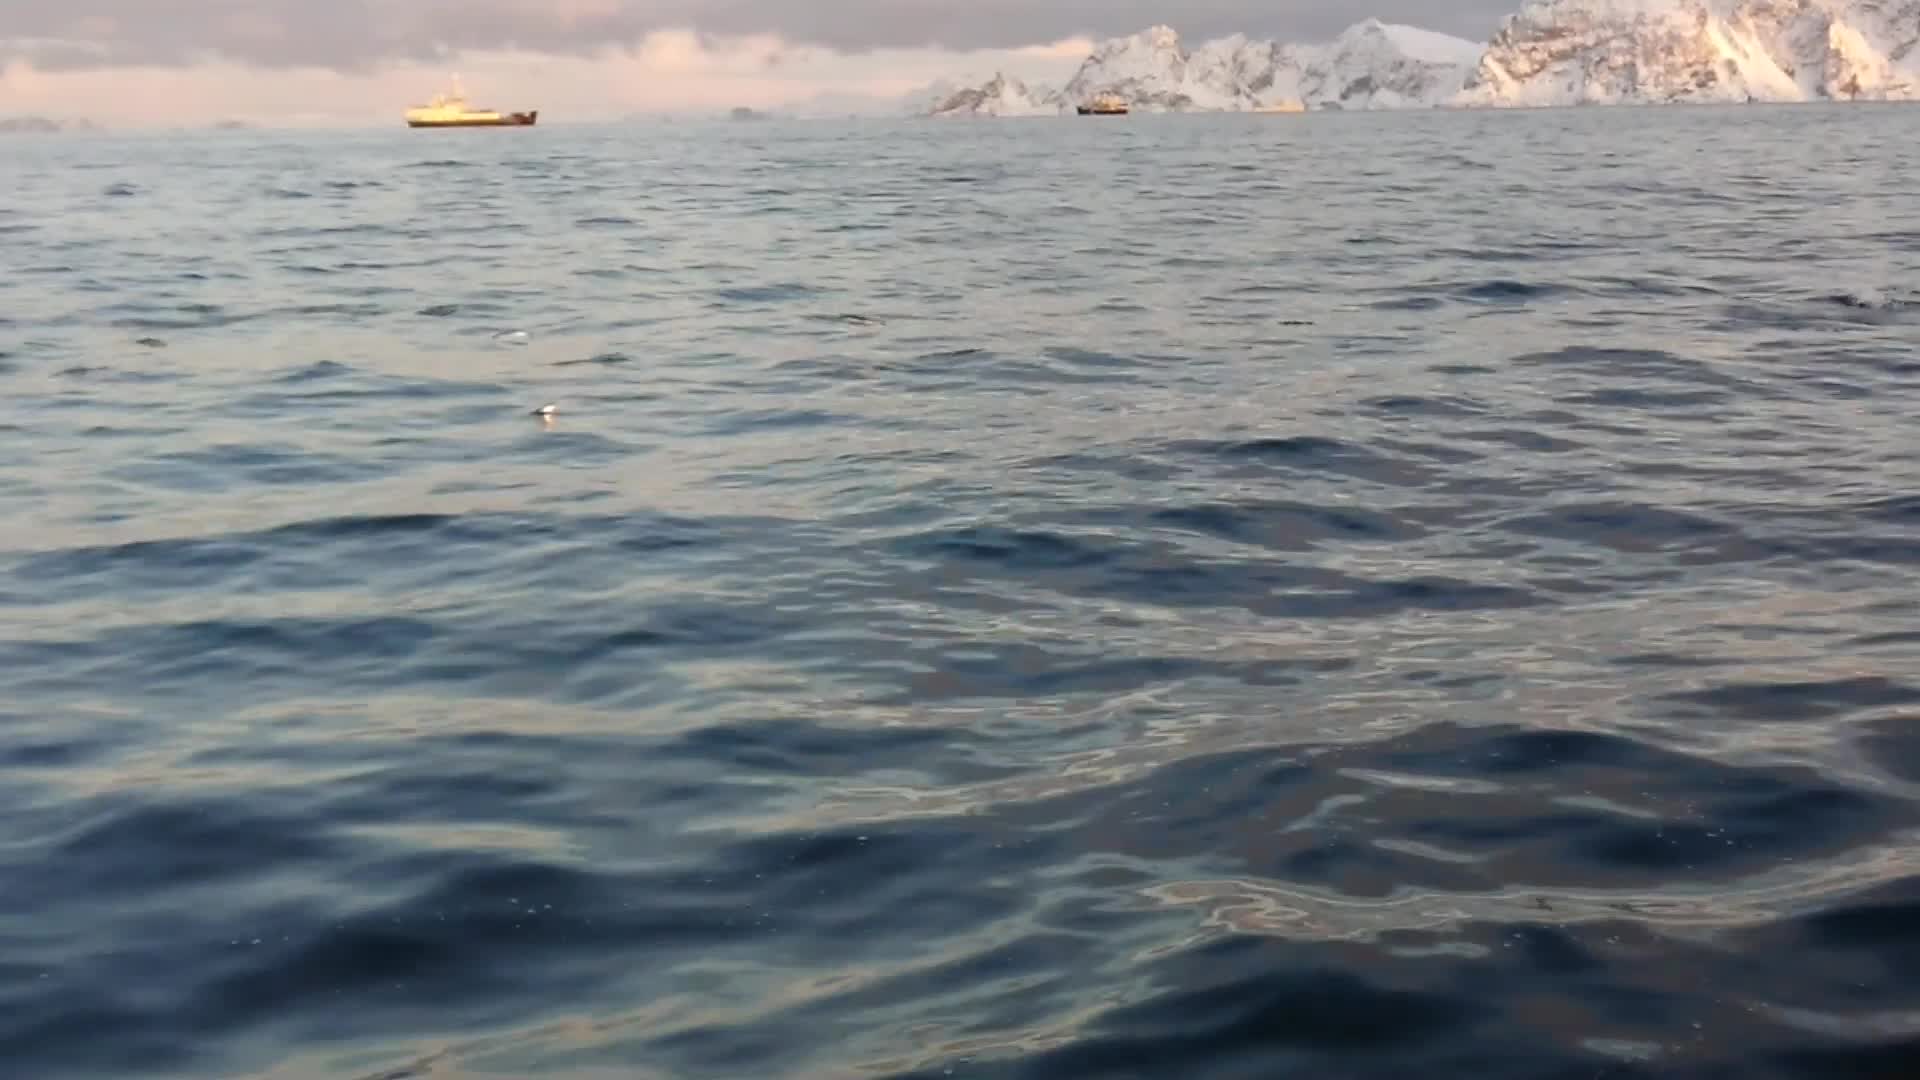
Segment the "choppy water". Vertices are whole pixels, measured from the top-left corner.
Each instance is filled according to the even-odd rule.
[[[1920,220],[1911,109],[1863,107],[1034,122],[671,126],[502,132],[12,138],[0,158],[0,1056],[8,1076],[709,1078],[1788,1077],[1894,1076],[1920,1056]]]

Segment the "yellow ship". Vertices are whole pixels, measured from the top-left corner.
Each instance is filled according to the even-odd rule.
[[[537,119],[537,111],[501,113],[493,110],[469,108],[458,78],[454,76],[452,90],[434,96],[427,105],[409,108],[404,115],[407,125],[411,128],[479,127],[513,127],[534,125]]]

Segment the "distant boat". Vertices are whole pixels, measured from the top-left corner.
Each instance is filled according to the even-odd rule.
[[[1287,114],[1302,113],[1306,111],[1304,104],[1297,100],[1286,100],[1256,107],[1252,111],[1256,113],[1279,114]]]
[[[500,113],[494,110],[469,108],[457,75],[450,91],[435,95],[427,105],[411,107],[404,115],[407,125],[411,128],[516,127],[535,125],[538,111]]]
[[[1126,115],[1129,111],[1129,106],[1126,100],[1115,94],[1105,93],[1096,96],[1088,103],[1077,106],[1078,115]]]

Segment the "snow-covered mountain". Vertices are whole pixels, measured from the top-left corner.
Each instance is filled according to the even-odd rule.
[[[1329,45],[1309,52],[1301,69],[1301,92],[1296,96],[1310,104],[1336,103],[1346,108],[1391,108],[1424,107],[1449,103],[1482,53],[1482,45],[1446,35],[1403,25],[1386,24],[1370,19],[1345,31]]]
[[[1230,56],[1202,49],[1198,58],[1188,53],[1174,29],[1156,25],[1144,32],[1099,43],[1066,86],[1065,99],[1074,103],[1085,102],[1102,93],[1113,93],[1127,100],[1131,108],[1138,111],[1216,110],[1233,108],[1243,90],[1223,69]]]
[[[1482,51],[1480,46],[1461,39],[1370,19],[1349,29],[1325,45],[1299,45],[1231,36],[1188,50],[1172,27],[1160,26],[1099,44],[1063,90],[1028,86],[1001,75],[980,86],[952,91],[925,112],[935,115],[1027,115],[1071,112],[1075,105],[1107,92],[1120,95],[1137,111],[1239,111],[1296,103],[1309,107],[1386,108],[1436,105],[1453,98]]]
[[[922,94],[933,94],[932,107],[918,111],[935,116],[992,116],[996,117],[1054,115],[1071,110],[1059,91],[1042,87],[1031,89],[1019,79],[997,73],[993,78],[976,87],[954,87],[939,83]]]
[[[1920,0],[1532,0],[1500,28],[1469,75],[1457,104],[1472,106],[1539,106],[1628,103],[1789,101],[1832,99],[1920,99]]]
[[[1920,100],[1920,0],[1529,0],[1483,45],[1412,27],[1365,20],[1324,45],[1302,45],[1229,36],[1188,50],[1172,28],[1161,26],[1099,44],[1064,89],[1056,91],[1000,75],[976,85],[938,87],[907,106],[918,115],[1052,115],[1106,92],[1124,97],[1135,111],[1247,110],[1292,104],[1313,108],[1487,107],[1633,103],[1846,100]]]

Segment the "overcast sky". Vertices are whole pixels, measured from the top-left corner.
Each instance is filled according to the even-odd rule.
[[[1006,65],[1032,77],[1051,77],[1085,41],[1168,23],[1191,43],[1233,32],[1303,41],[1323,40],[1368,15],[1483,41],[1520,0],[1374,0],[1362,7],[1349,0],[0,0],[0,115],[36,111],[75,114],[61,102],[130,115],[164,107],[162,99],[131,100],[141,92],[182,94],[194,80],[219,76],[237,107],[241,78],[264,81],[274,71],[310,91],[354,95],[354,81],[366,84],[367,100],[458,65],[472,93],[502,107],[520,107],[492,91],[532,91],[567,101],[570,89],[616,95],[627,110],[702,106],[727,96],[717,72],[744,103],[778,104],[778,98],[817,93],[888,93],[900,84]],[[99,76],[121,71],[122,101],[116,106]],[[211,83],[188,97],[217,105],[222,91]],[[476,86],[476,71],[506,80]]]

